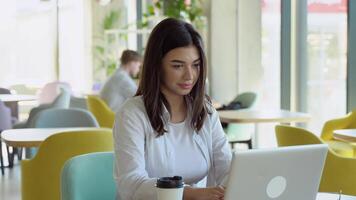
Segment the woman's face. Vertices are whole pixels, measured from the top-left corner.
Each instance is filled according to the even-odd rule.
[[[199,75],[200,67],[200,60],[199,53],[197,49],[193,44],[189,46],[176,48],[171,50],[163,57],[162,64],[162,69],[163,73],[161,86],[161,90],[164,95],[173,97],[174,96],[183,96],[189,94],[196,83]]]

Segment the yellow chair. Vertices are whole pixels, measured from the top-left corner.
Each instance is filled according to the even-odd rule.
[[[97,96],[91,95],[89,95],[87,99],[88,109],[89,111],[93,113],[93,114],[96,118],[101,128],[102,127],[112,128],[114,123],[115,118],[115,114],[101,98]]]
[[[61,191],[60,184],[61,171],[66,161],[75,156],[88,153],[95,152],[113,151],[113,146],[112,131],[109,129],[102,129],[98,128],[98,129],[62,132],[51,136],[44,141],[40,146],[38,152],[34,158],[30,160],[23,160],[21,164],[21,172],[22,200],[61,200],[60,191]]]
[[[319,192],[333,192],[337,193],[341,190],[343,194],[352,195],[356,195],[356,158],[341,156],[337,154],[330,148],[329,149],[327,157],[325,164],[319,189]],[[287,126],[277,125],[275,131],[276,129],[276,133],[277,141],[279,146],[292,146],[296,145],[317,144],[323,143],[322,140],[312,133],[306,130],[299,128]]]
[[[354,110],[346,115],[345,117],[335,119],[327,121],[324,125],[322,132],[321,137],[333,150],[339,154],[344,155],[350,155],[349,151],[353,152],[351,156],[355,156],[356,154],[356,143],[352,143],[345,141],[334,140],[333,135],[334,130],[341,129],[355,129],[356,127],[356,110]]]

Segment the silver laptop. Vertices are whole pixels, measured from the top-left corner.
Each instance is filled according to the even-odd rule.
[[[312,200],[316,199],[324,164],[328,149],[327,144],[318,144],[316,145],[310,145],[294,146],[270,149],[259,149],[247,151],[235,152],[233,158],[224,200]]]

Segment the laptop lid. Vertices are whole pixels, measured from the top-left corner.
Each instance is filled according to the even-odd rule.
[[[329,147],[325,144],[318,144],[316,145],[309,145],[293,146],[270,149],[258,149],[246,151],[235,152],[233,158],[224,200],[267,200],[271,199],[276,200],[315,200],[317,194],[325,160]]]

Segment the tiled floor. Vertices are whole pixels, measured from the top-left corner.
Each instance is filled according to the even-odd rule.
[[[17,162],[14,167],[14,168],[11,169],[7,168],[5,170],[5,174],[3,177],[0,173],[0,199],[3,200],[19,200],[21,199],[20,178],[20,164]]]

